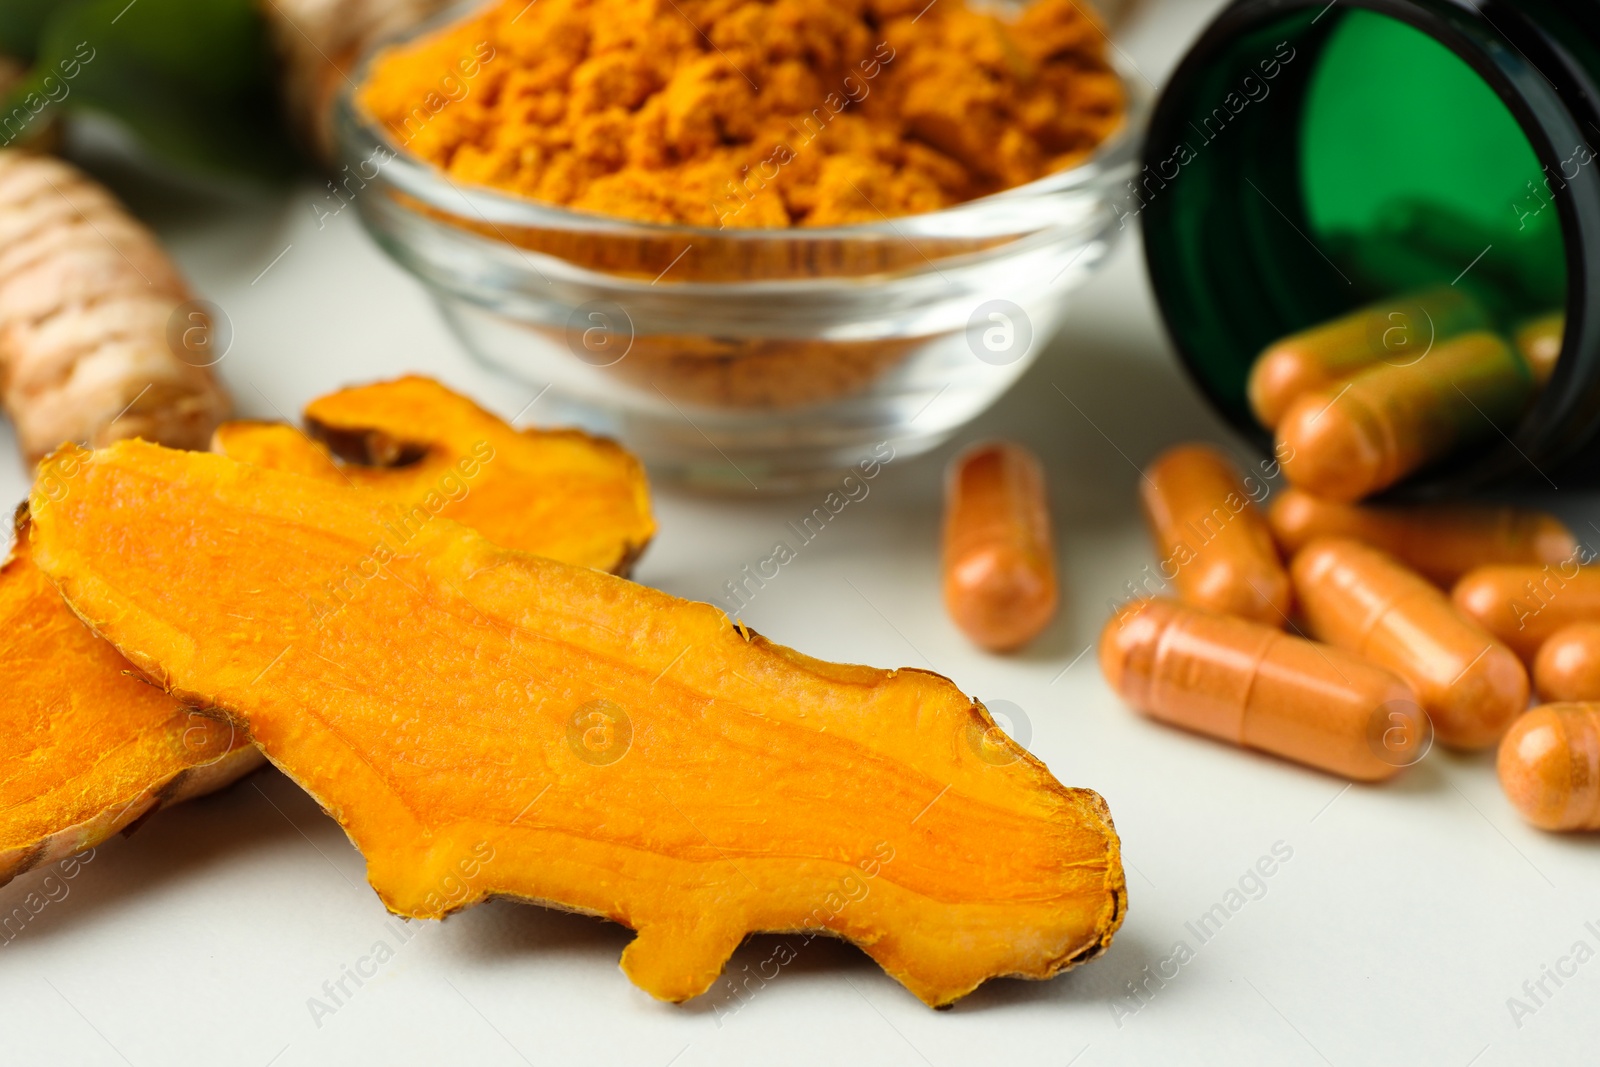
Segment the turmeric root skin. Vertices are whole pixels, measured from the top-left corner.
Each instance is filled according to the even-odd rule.
[[[15,424],[19,445],[30,463],[66,440],[97,445],[135,436],[181,448],[204,448],[214,427],[227,413],[229,401],[210,370],[176,356],[168,341],[169,319],[193,295],[155,238],[98,185],[59,159],[0,149],[0,399]]]
[[[34,493],[33,547],[39,563],[82,617],[170,692],[216,706],[248,726],[264,752],[337,818],[367,859],[369,881],[396,914],[436,918],[491,895],[510,895],[611,918],[639,931],[622,958],[626,973],[652,995],[677,1002],[705,991],[747,932],[813,930],[850,938],[930,1006],[948,1004],[995,975],[1045,978],[1104,951],[1127,907],[1118,838],[1099,795],[1061,786],[1040,763],[1009,741],[982,750],[970,739],[994,736],[988,712],[938,675],[819,662],[735,628],[721,612],[590,570],[504,549],[441,517],[396,545],[382,506],[367,495],[206,455],[126,441],[92,454],[67,446],[44,466],[60,491]],[[301,594],[348,567],[369,577],[344,609],[317,617]]]

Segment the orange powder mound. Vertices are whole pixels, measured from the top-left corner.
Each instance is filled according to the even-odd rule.
[[[731,227],[827,226],[933,211],[1042,177],[1080,161],[1122,123],[1124,89],[1104,57],[1108,39],[1076,0],[1037,0],[1013,19],[976,11],[954,0],[599,0],[505,0],[445,29],[379,55],[358,95],[361,103],[405,151],[444,170],[453,179],[579,210],[645,221]]]

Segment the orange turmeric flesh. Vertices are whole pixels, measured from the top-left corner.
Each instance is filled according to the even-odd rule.
[[[0,883],[34,866],[94,845],[158,808],[220,788],[265,762],[245,731],[208,717],[134,676],[131,665],[83,626],[33,564],[25,537],[0,573],[0,679],[8,698],[0,712]],[[443,512],[492,531],[507,544],[583,564],[619,570],[629,565],[653,533],[644,475],[636,460],[613,443],[566,431],[516,431],[464,398],[425,378],[348,389],[313,402],[314,429],[367,466],[338,467],[326,448],[287,424],[227,423],[216,432],[219,446],[258,465],[369,489],[404,508],[442,506]],[[57,476],[39,482],[47,496],[69,491]],[[318,599],[325,611],[339,604],[339,592]]]
[[[499,545],[625,575],[655,533],[645,473],[636,458],[615,443],[574,430],[519,430],[430,378],[412,377],[344,389],[316,399],[305,408],[308,435],[283,423],[230,422],[216,430],[212,449],[237,460],[374,491],[401,509],[400,523],[414,526],[437,514],[469,526]]]
[[[817,930],[850,938],[929,1005],[946,1005],[995,975],[1046,978],[1103,952],[1126,911],[1120,845],[1104,801],[1092,791],[1062,787],[1041,764],[996,731],[988,713],[939,675],[819,662],[737,628],[720,612],[592,570],[505,549],[442,518],[397,545],[385,506],[365,494],[208,455],[126,441],[92,454],[68,445],[46,461],[67,492],[33,496],[33,547],[40,565],[84,619],[169,692],[213,706],[249,727],[266,754],[337,818],[367,860],[369,881],[394,913],[434,919],[490,895],[510,895],[617,920],[639,932],[621,959],[629,978],[656,997],[679,1002],[706,990],[747,932]],[[349,572],[366,575],[350,604],[317,618],[304,592]]]
[[[134,675],[130,664],[83,625],[31,560],[25,533],[0,572],[0,680],[6,695],[0,703],[0,885],[25,871],[92,847],[157,809],[224,786],[264,762],[244,731],[203,715]]]

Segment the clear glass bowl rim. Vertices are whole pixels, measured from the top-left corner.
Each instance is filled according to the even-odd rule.
[[[1153,97],[1136,71],[1114,46],[1111,64],[1123,86],[1125,103],[1124,124],[1080,164],[1021,185],[933,212],[892,217],[876,222],[831,227],[725,228],[641,221],[574,210],[501,192],[487,186],[459,183],[435,166],[409,154],[365,114],[355,98],[375,58],[385,49],[417,38],[460,19],[484,6],[484,0],[467,0],[400,32],[383,38],[370,45],[338,93],[334,107],[338,151],[346,163],[370,159],[380,148],[392,154],[381,166],[382,175],[396,187],[443,214],[462,216],[462,204],[488,223],[660,240],[678,238],[751,243],[903,239],[909,236],[946,237],[956,233],[963,237],[1010,236],[1017,234],[1015,208],[1025,201],[1106,187],[1132,168],[1140,153]]]

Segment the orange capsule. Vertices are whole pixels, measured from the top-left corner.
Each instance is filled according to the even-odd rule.
[[[1378,363],[1343,382],[1304,395],[1294,402],[1277,428],[1278,451],[1286,477],[1296,485],[1326,499],[1350,503],[1388,487],[1463,445],[1491,436],[1514,421],[1532,394],[1533,380],[1524,360],[1500,336],[1480,331],[1438,344],[1424,356],[1406,364]]]
[[[1475,506],[1364,506],[1325,501],[1295,487],[1276,493],[1267,516],[1280,550],[1289,557],[1317,537],[1347,537],[1386,552],[1438,584],[1448,587],[1473,568],[1490,563],[1544,565],[1572,558],[1578,544],[1566,525],[1550,514],[1507,507]]]
[[[1037,636],[1055,616],[1059,601],[1054,543],[1042,467],[1033,453],[1014,443],[994,443],[974,447],[955,459],[948,478],[943,553],[943,593],[948,613],[960,628],[975,644],[993,651],[1015,650]]]
[[[1560,563],[1543,566],[1486,566],[1467,573],[1453,588],[1452,599],[1458,609],[1515,651],[1524,661],[1532,664],[1541,646],[1558,631],[1575,622],[1600,620],[1600,568],[1580,567],[1577,553]]]
[[[1393,671],[1414,686],[1441,742],[1453,747],[1480,748],[1493,744],[1528,704],[1527,672],[1511,650],[1459,612],[1440,590],[1384,553],[1347,539],[1325,539],[1312,542],[1294,558],[1291,567],[1298,602],[1312,635]]]
[[[1208,445],[1182,445],[1166,451],[1146,470],[1142,484],[1142,499],[1147,520],[1160,554],[1161,576],[1173,582],[1184,601],[1218,613],[1235,615],[1276,626],[1284,626],[1291,603],[1290,584],[1267,525],[1231,460]]]
[[[1543,829],[1563,831],[1600,829],[1600,706],[1584,703],[1557,703],[1534,708],[1516,721],[1501,743],[1497,758],[1498,775],[1505,795],[1529,823]]]
[[[1394,674],[1347,652],[1315,643],[1257,623],[1202,611],[1167,598],[1131,602],[1108,622],[1100,640],[1099,655],[1104,678],[1124,700],[1158,720],[1358,780],[1381,781],[1423,757],[1431,740],[1428,720],[1410,686]]]
[[[1565,325],[1565,315],[1560,311],[1531,321],[1523,325],[1517,332],[1514,341],[1517,349],[1528,365],[1537,385],[1544,386],[1552,377],[1564,345]]]
[[[1543,643],[1536,655],[1533,674],[1536,691],[1540,699],[1550,702],[1600,701],[1600,621],[1573,623],[1557,631]]]
[[[1294,401],[1300,396],[1346,378],[1381,360],[1401,363],[1411,361],[1431,344],[1468,331],[1490,328],[1491,322],[1479,305],[1459,289],[1443,286],[1423,292],[1389,299],[1273,343],[1255,360],[1248,381],[1248,396],[1253,412],[1264,427],[1274,430]]]

